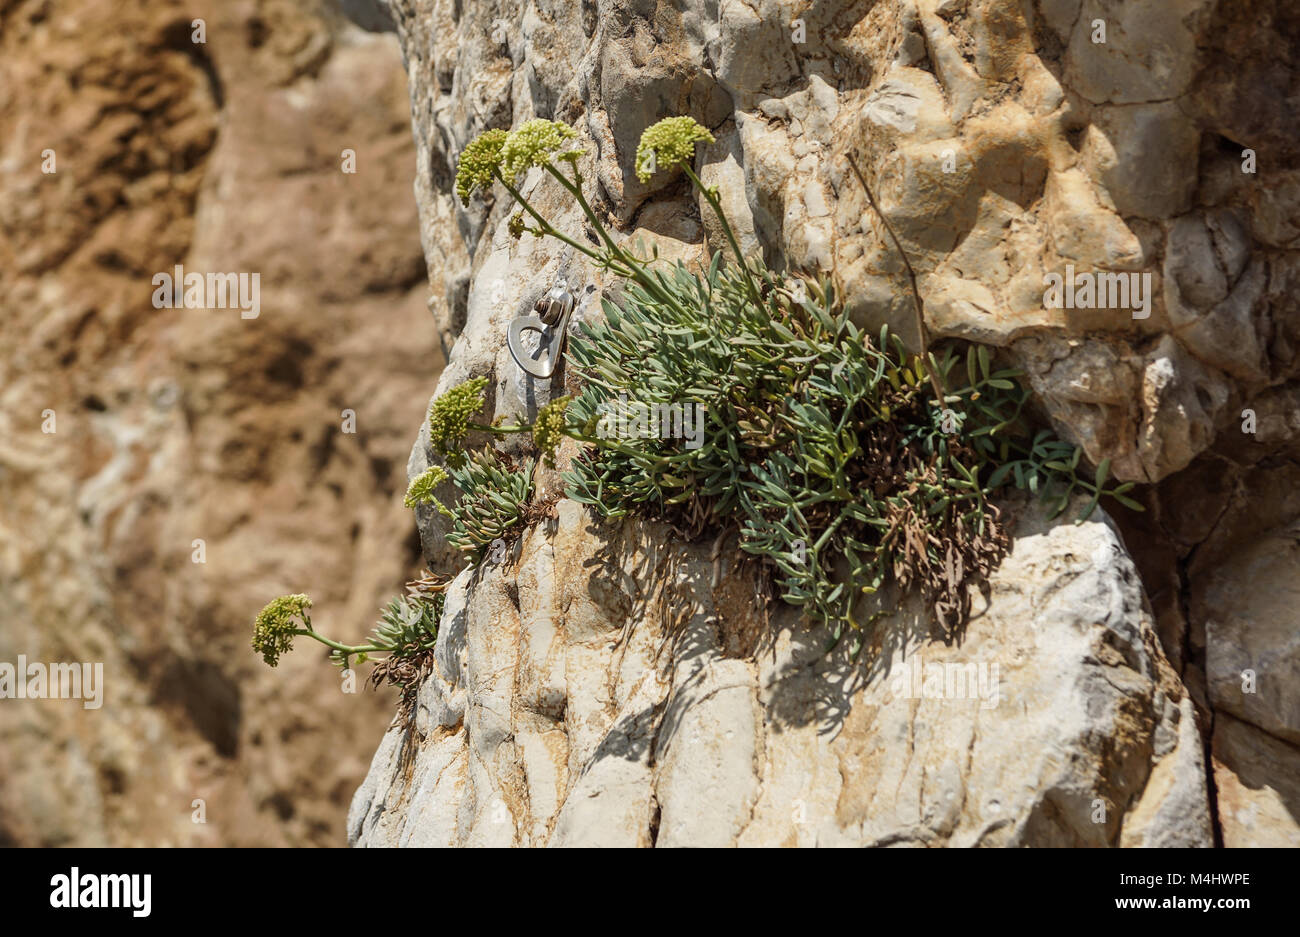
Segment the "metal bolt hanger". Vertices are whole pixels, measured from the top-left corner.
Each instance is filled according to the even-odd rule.
[[[569,319],[576,305],[574,295],[568,290],[565,278],[560,276],[547,294],[536,302],[532,315],[517,317],[510,324],[508,332],[508,347],[517,365],[526,373],[538,379],[549,379],[558,367],[562,354]],[[541,336],[535,353],[530,354],[522,340],[523,332],[536,331]]]

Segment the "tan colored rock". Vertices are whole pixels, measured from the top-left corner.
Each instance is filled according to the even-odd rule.
[[[368,745],[353,749],[340,740],[376,737],[392,719],[393,693],[347,695],[319,652],[302,647],[271,672],[248,647],[252,618],[268,599],[285,591],[313,593],[321,628],[357,640],[370,629],[379,605],[420,567],[401,497],[410,427],[419,421],[440,363],[410,185],[414,154],[400,53],[392,36],[364,34],[316,4],[276,0],[204,2],[77,0],[57,5],[19,1],[0,8],[0,308],[0,593],[0,660],[95,661],[104,664],[104,704],[93,712],[67,701],[0,701],[0,843],[94,846],[341,845],[346,799],[364,774]],[[260,316],[245,320],[238,309],[154,309],[151,277],[180,263],[189,271],[261,273]],[[206,20],[207,44],[190,41],[195,16]],[[56,150],[56,174],[40,172],[45,148]],[[356,150],[357,173],[343,174],[343,149]],[[56,433],[41,432],[45,409],[56,411]],[[343,433],[344,409],[355,410],[356,434]],[[207,823],[192,822],[200,799]],[[201,539],[206,563],[191,561]]]
[[[1216,716],[1212,750],[1219,822],[1225,846],[1231,848],[1260,847],[1300,848],[1300,749],[1225,715]]]

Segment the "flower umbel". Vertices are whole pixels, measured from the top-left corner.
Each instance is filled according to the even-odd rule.
[[[657,170],[670,170],[681,163],[693,159],[695,144],[699,142],[714,143],[714,137],[710,132],[691,117],[684,116],[662,119],[644,131],[637,149],[635,163],[638,178],[645,184]]]
[[[475,191],[490,188],[494,172],[501,167],[502,149],[508,135],[505,130],[496,129],[484,132],[465,147],[458,162],[455,184],[456,192],[463,204],[467,204]]]
[[[500,171],[503,178],[512,184],[520,174],[535,166],[543,166],[555,159],[574,159],[582,154],[580,150],[559,151],[567,141],[577,136],[577,132],[571,127],[563,123],[537,118],[528,121],[508,134],[500,151]]]
[[[293,639],[299,630],[311,630],[310,620],[305,610],[312,606],[310,598],[303,594],[292,594],[278,597],[265,606],[255,619],[255,631],[252,643],[253,649],[262,654],[265,663],[272,667],[276,667],[280,655],[292,649]]]
[[[448,478],[446,471],[440,466],[434,465],[413,479],[409,484],[404,503],[407,508],[413,508],[420,504],[433,503],[440,513],[446,514],[447,510],[437,499],[434,495],[437,486]]]
[[[561,439],[565,423],[565,411],[572,398],[568,396],[563,396],[552,401],[540,409],[533,430],[533,441],[543,458],[543,462],[548,469],[555,469],[555,451]]]
[[[430,443],[435,451],[445,456],[452,450],[457,448],[469,431],[469,419],[484,406],[484,393],[488,380],[485,375],[469,380],[448,391],[433,402],[429,410]]]

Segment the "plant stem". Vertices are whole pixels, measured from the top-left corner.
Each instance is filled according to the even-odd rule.
[[[310,637],[327,646],[342,653],[350,655],[373,652],[391,652],[395,649],[389,647],[372,645],[352,646],[344,645],[327,638],[313,630],[303,629],[295,629],[293,634]]]
[[[556,229],[528,203],[518,191],[498,173],[494,169],[494,174],[515,200],[538,224],[544,233],[559,240],[599,263],[603,261],[601,255],[584,245],[579,243]]]
[[[492,426],[471,421],[467,423],[469,428],[496,434],[504,434],[524,432],[529,432],[534,428],[530,425],[517,424],[513,426]]]
[[[924,304],[919,289],[915,272],[905,251],[886,217],[879,207],[870,188],[850,153],[847,157],[849,163],[865,192],[872,208],[880,218],[884,227],[903,261],[908,276],[913,297],[922,359],[938,402],[941,406],[946,395],[943,383],[935,372],[930,359],[928,336],[924,318]]]
[[[574,166],[575,179],[571,181],[564,176],[553,164],[548,162],[544,168],[572,194],[589,221],[606,245],[608,251],[613,255],[624,259],[624,254],[614,242],[595,214],[582,193],[576,166]]]
[[[566,425],[562,430],[563,435],[585,444],[593,445],[606,450],[618,452],[622,454],[634,457],[644,457],[646,454],[645,450],[624,445],[619,442],[611,442],[609,438],[590,437]]]
[[[645,272],[645,264],[625,251],[614,242],[586,200],[577,182],[567,179],[552,163],[547,163],[545,168],[575,199],[591,224],[606,245],[606,250],[609,257],[618,261],[626,272],[616,271],[624,277],[633,279],[658,300],[671,307],[682,316],[686,315],[685,310],[651,277]],[[576,176],[577,170],[575,165],[574,170]]]
[[[743,256],[738,241],[717,197],[712,190],[705,186],[689,166],[682,162],[681,167],[688,178],[709,204],[721,224],[725,235],[746,278],[752,298],[756,305],[762,305],[759,293],[751,271]]]

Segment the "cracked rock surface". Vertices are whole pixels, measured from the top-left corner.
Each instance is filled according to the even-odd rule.
[[[591,292],[576,324],[612,284],[552,243],[508,238],[503,200],[457,204],[450,186],[458,152],[480,132],[538,116],[568,121],[579,131],[590,198],[623,235],[690,262],[707,255],[718,237],[687,190],[669,175],[640,184],[631,167],[640,131],[661,117],[689,113],[718,138],[696,158],[701,178],[720,187],[741,240],[776,266],[835,271],[858,321],[916,338],[904,268],[849,164],[857,163],[916,270],[932,334],[983,343],[1025,372],[1049,421],[1122,479],[1146,482],[1149,514],[1075,526],[1049,527],[1026,513],[981,616],[955,648],[935,642],[904,603],[875,671],[819,660],[820,637],[779,616],[760,625],[751,584],[730,568],[716,587],[702,555],[644,524],[610,532],[562,501],[554,527],[532,529],[506,564],[463,574],[414,726],[389,731],[354,802],[348,833],[355,844],[916,844],[1252,845],[1300,836],[1292,767],[1297,757],[1295,551],[1294,463],[1300,239],[1300,137],[1295,132],[1300,12],[1285,0],[849,0],[727,2],[632,0],[384,0],[407,60],[419,170],[416,191],[430,276],[446,285],[437,307],[448,364],[437,390],[488,374],[493,415],[531,414],[553,388],[521,378],[505,347],[505,328],[560,276]],[[892,683],[915,662],[1000,666],[999,704],[890,696]],[[1045,308],[1044,276],[1066,273],[1142,285],[1111,308]],[[579,232],[580,220],[554,184],[535,172],[523,191],[546,215]],[[426,557],[453,569],[439,517],[418,515]],[[407,466],[413,476],[429,464],[424,430]]]
[[[1208,846],[1212,842],[1203,750],[1190,698],[1160,650],[1135,570],[1108,522],[1050,525],[1031,508],[1017,526],[1014,551],[999,570],[960,647],[928,642],[920,603],[903,601],[870,668],[824,650],[828,634],[783,616],[767,621],[740,573],[715,580],[705,548],[674,545],[668,531],[649,524],[596,527],[579,504],[562,500],[556,520],[531,530],[503,564],[462,572],[443,616],[436,671],[422,687],[414,720],[387,733],[349,815],[349,838],[357,845],[530,846],[922,845],[927,846]]]

